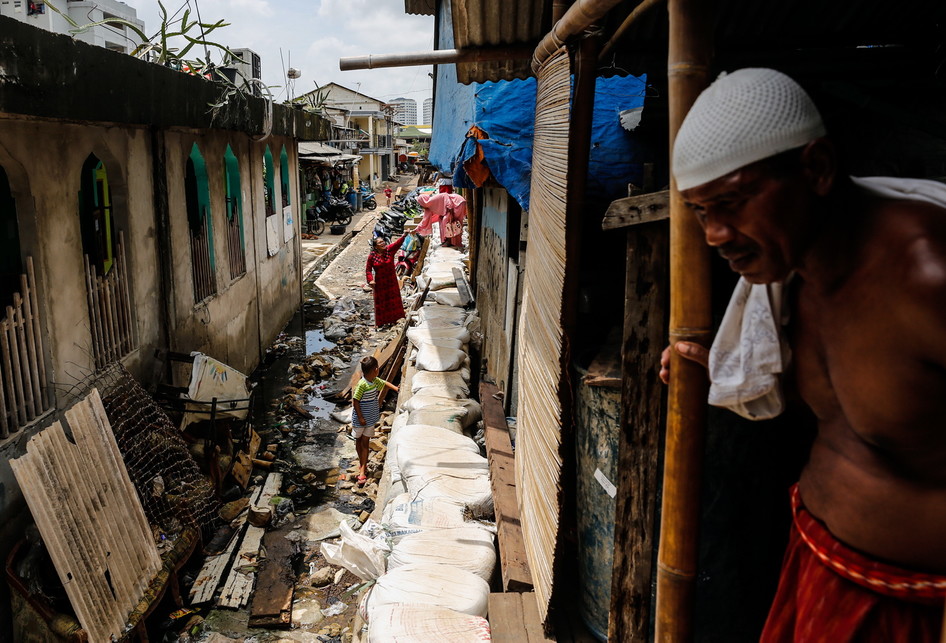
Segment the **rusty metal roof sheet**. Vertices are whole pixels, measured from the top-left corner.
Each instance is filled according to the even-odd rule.
[[[534,46],[550,27],[550,2],[546,0],[452,0],[452,9],[455,46],[459,49],[469,48],[511,46],[528,44]],[[529,59],[461,63],[457,64],[458,81],[464,84],[527,77],[532,75]]]
[[[405,13],[409,14],[434,16],[436,13],[436,0],[405,0]]]

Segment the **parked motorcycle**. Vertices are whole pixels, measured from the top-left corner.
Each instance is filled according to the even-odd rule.
[[[324,233],[325,225],[325,220],[320,216],[320,212],[317,206],[313,206],[306,209],[306,233],[314,235],[320,235]]]
[[[423,242],[423,237],[415,232],[410,232],[406,236],[398,252],[395,257],[395,270],[397,275],[400,276],[411,273],[420,255]]]
[[[366,187],[362,186],[360,189],[362,200],[362,204],[365,209],[372,211],[377,208],[377,203],[375,194]]]
[[[392,209],[383,212],[375,226],[373,233],[374,238],[381,236],[389,239],[397,237],[403,233],[407,217],[403,214]]]
[[[320,216],[326,222],[333,223],[337,223],[341,225],[347,225],[351,223],[353,215],[353,208],[349,202],[333,197],[326,197],[321,202],[322,209]]]

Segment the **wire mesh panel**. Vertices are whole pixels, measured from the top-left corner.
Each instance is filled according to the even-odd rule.
[[[121,364],[116,363],[107,367],[91,384],[99,389],[103,405],[130,477],[140,499],[149,522],[167,535],[175,535],[187,526],[199,529],[206,537],[217,527],[219,506],[211,481],[203,475],[188,449],[177,428],[149,394],[141,387]],[[78,399],[83,396],[77,389],[72,395]]]
[[[562,379],[562,313],[566,252],[565,215],[568,150],[570,82],[570,65],[567,51],[563,48],[543,65],[538,74],[532,178],[528,265],[525,273],[524,292],[518,337],[519,391],[516,478],[523,534],[540,614],[546,619],[552,590],[555,553],[559,528],[560,500],[562,408],[559,395]]]

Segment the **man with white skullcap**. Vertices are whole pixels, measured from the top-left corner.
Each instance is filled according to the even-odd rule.
[[[708,242],[742,278],[710,351],[685,341],[674,346],[683,356],[709,365],[712,402],[751,418],[773,417],[782,410],[782,386],[792,388],[817,417],[818,431],[798,484],[790,490],[794,521],[777,593],[761,639],[765,641],[939,641],[946,595],[946,186],[932,181],[887,178],[853,179],[840,173],[835,149],[808,94],[788,76],[770,69],[744,69],[722,76],[699,96],[678,132],[673,152],[673,174],[682,197],[699,221]],[[662,362],[661,378],[668,381],[669,348]]]

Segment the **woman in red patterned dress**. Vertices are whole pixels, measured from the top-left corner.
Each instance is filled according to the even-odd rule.
[[[369,286],[374,289],[375,321],[376,326],[380,327],[397,321],[405,316],[399,285],[394,266],[394,257],[407,235],[403,235],[391,244],[387,244],[384,237],[375,237],[372,242],[373,249],[368,255],[366,267],[366,279]]]

